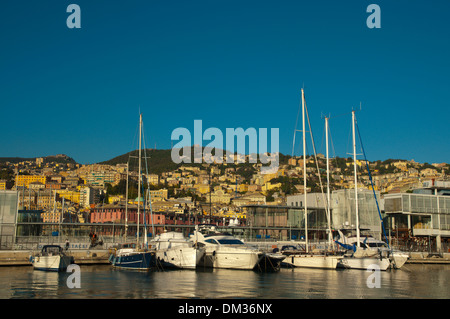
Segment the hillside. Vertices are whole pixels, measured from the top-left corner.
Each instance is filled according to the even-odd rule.
[[[62,163],[66,164],[69,163],[73,164],[77,164],[77,162],[72,158],[64,154],[57,154],[59,155],[54,155],[43,157],[43,163],[49,163],[53,162],[58,163]],[[22,162],[36,162],[36,159],[41,157],[24,158],[20,157],[0,157],[0,163],[4,163],[9,162],[14,164]]]
[[[147,155],[148,173],[159,174],[163,172],[167,172],[172,171],[183,165],[187,165],[184,163],[177,164],[172,161],[171,155],[172,149],[164,150],[152,149],[148,149],[142,152],[143,161],[142,159],[143,170],[145,170],[145,154]],[[106,161],[98,163],[99,164],[111,165],[122,164],[126,163],[130,158],[130,165],[137,166],[138,150],[135,150]],[[286,164],[291,156],[280,154],[279,157],[280,164]],[[253,165],[247,162],[240,164],[229,164],[228,167],[245,167]],[[193,163],[193,162],[188,165],[191,166],[200,166],[203,164]],[[193,147],[191,150],[191,154],[194,154]]]
[[[175,164],[171,159],[171,150],[163,150],[147,149],[142,151],[142,158],[143,171],[145,171],[145,162],[148,166],[148,172],[151,174],[159,174],[163,172],[171,171],[176,169],[182,164]],[[111,165],[124,164],[130,161],[130,166],[135,166],[137,162],[137,158],[139,154],[138,150],[135,150],[106,161],[98,163],[99,164]],[[147,159],[143,158],[147,155]]]

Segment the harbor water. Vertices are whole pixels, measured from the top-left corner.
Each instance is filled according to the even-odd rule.
[[[406,264],[402,269],[377,272],[376,273],[359,270],[329,270],[298,268],[283,268],[277,272],[267,272],[215,269],[183,270],[153,270],[146,272],[139,272],[115,270],[108,265],[81,265],[79,269],[78,286],[70,288],[71,272],[54,273],[34,270],[30,267],[0,267],[0,299],[7,299],[167,299],[275,299],[400,299],[404,298],[425,299],[450,299],[450,267],[446,265],[436,265]]]

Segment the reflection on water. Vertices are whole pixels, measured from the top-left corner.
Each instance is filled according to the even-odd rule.
[[[152,298],[192,298],[209,299],[236,298],[259,299],[348,299],[361,298],[365,299],[378,298],[449,298],[450,269],[448,265],[411,265],[407,264],[402,270],[379,272],[380,288],[368,288],[367,279],[372,273],[360,270],[328,270],[297,268],[293,269],[282,269],[276,273],[263,273],[251,271],[231,270],[183,270],[138,272],[114,270],[109,265],[81,266],[81,288],[67,288],[67,279],[72,274],[36,271],[29,267],[0,267],[0,298],[92,298],[96,299],[105,298],[137,299]]]

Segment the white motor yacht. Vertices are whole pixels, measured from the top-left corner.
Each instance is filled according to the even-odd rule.
[[[207,225],[204,224],[196,226],[193,236],[191,235],[190,240],[196,244],[205,247],[205,255],[200,260],[198,266],[203,267],[221,268],[250,270],[254,268],[264,256],[263,252],[257,249],[247,246],[240,240],[227,233],[221,233],[217,231],[215,225]]]
[[[169,267],[185,269],[195,269],[197,264],[204,255],[206,250],[205,247],[196,247],[193,242],[183,236],[183,234],[178,232],[165,232],[155,237],[150,243],[155,250],[156,264],[165,267]]]

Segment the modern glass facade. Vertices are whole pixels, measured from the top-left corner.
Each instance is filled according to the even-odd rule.
[[[385,204],[385,213],[393,216],[397,219],[398,214],[405,215],[406,219],[402,224],[403,227],[407,227],[418,235],[441,235],[450,236],[450,196],[439,196],[414,193],[406,193],[404,194],[388,194],[384,196]]]
[[[15,191],[0,191],[0,249],[7,249],[11,247],[15,240],[16,224],[16,219],[18,207],[18,193]]]

